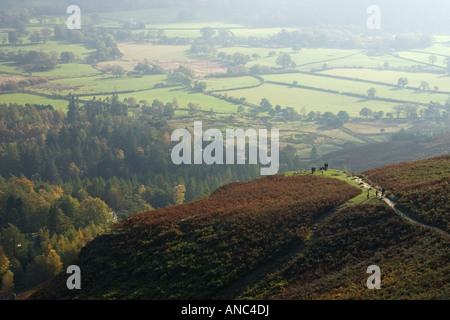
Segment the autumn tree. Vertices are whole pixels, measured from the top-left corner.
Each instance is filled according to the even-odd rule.
[[[183,203],[185,199],[186,187],[183,185],[179,185],[175,186],[173,191],[174,193],[174,203],[178,205]]]
[[[33,192],[26,194],[23,198],[23,209],[25,217],[25,223],[22,229],[25,233],[36,232],[41,228],[46,226],[48,218],[48,213],[50,209],[51,205],[45,198],[38,193]]]
[[[10,262],[5,253],[1,245],[0,248],[0,277],[4,274],[5,274],[9,267]]]
[[[37,256],[33,262],[28,265],[26,272],[26,282],[29,287],[33,287],[37,285],[46,281],[50,280],[61,272],[63,266],[60,257],[52,247],[49,243],[45,251],[41,255]]]
[[[14,273],[9,270],[8,270],[2,279],[2,287],[1,285],[2,299],[5,300],[9,300],[14,298]]]
[[[93,198],[89,196],[81,202],[77,212],[75,214],[74,219],[74,223],[76,227],[86,227],[92,223],[97,226],[106,226],[111,222],[112,218],[111,213],[110,215],[111,210],[104,201],[98,198]]]

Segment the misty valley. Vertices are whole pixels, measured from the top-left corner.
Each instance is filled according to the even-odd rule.
[[[241,315],[280,316],[283,309],[275,301],[346,300],[449,300],[449,287],[450,78],[450,2],[441,0],[425,3],[380,0],[375,3],[352,0],[335,1],[141,0],[18,1],[4,0],[0,5],[0,300],[153,300],[167,315],[212,317]],[[259,300],[268,302],[240,303],[236,300]],[[166,309],[163,300],[175,303]]]

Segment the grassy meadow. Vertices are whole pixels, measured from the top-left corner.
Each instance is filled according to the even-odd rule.
[[[312,111],[320,113],[346,111],[353,118],[361,118],[360,111],[365,107],[375,111],[391,112],[401,101],[419,105],[423,107],[431,101],[445,104],[450,96],[450,82],[448,76],[430,71],[442,69],[445,65],[444,58],[450,55],[449,36],[436,34],[434,44],[426,49],[388,53],[380,55],[369,54],[362,50],[351,50],[327,48],[302,48],[298,51],[288,47],[252,46],[216,46],[214,56],[190,54],[190,45],[159,44],[154,41],[130,41],[118,42],[118,47],[123,56],[117,60],[88,64],[83,61],[93,50],[82,45],[50,40],[46,43],[34,44],[25,36],[22,43],[15,46],[5,43],[0,47],[1,51],[33,50],[59,54],[65,51],[73,52],[77,60],[72,63],[60,64],[52,71],[27,73],[11,63],[0,62],[0,82],[24,79],[31,76],[46,78],[48,82],[26,88],[26,93],[5,92],[0,94],[0,102],[51,104],[58,109],[66,110],[68,102],[63,99],[72,94],[83,100],[94,98],[105,98],[116,92],[121,100],[133,97],[139,104],[144,100],[150,105],[155,98],[167,103],[176,99],[179,105],[172,123],[187,125],[199,116],[220,126],[224,118],[229,120],[227,125],[241,125],[246,126],[262,122],[247,115],[253,109],[247,104],[258,105],[264,97],[274,106],[291,107],[301,115],[305,115]],[[322,124],[303,121],[287,121],[281,117],[271,117],[269,121],[281,129],[281,145],[296,145],[299,157],[308,158],[313,145],[317,147],[319,155],[350,145],[361,144],[370,141],[385,141],[390,134],[413,127],[411,121],[399,119],[398,123],[371,120],[363,121],[350,121],[341,129],[324,130]],[[257,28],[216,19],[213,15],[205,15],[199,12],[190,20],[180,22],[177,9],[157,9],[99,13],[100,19],[97,27],[120,29],[124,23],[131,21],[144,21],[147,30],[133,30],[132,35],[158,30],[166,37],[174,39],[178,37],[194,40],[201,36],[201,29],[205,27],[213,28],[217,34],[222,30],[228,30],[236,37],[244,39],[274,36],[284,28]],[[171,85],[168,75],[138,75],[132,72],[137,63],[145,61],[161,66],[168,74],[183,65],[194,71],[196,80],[205,82],[206,88],[203,93],[180,85]],[[243,66],[249,69],[256,65],[272,68],[272,73],[257,77],[250,75],[229,75],[225,62],[216,56],[221,52],[231,57],[237,52],[248,56],[248,62]],[[276,63],[280,54],[289,54],[296,67],[287,72]],[[202,112],[197,116],[189,116],[187,110],[188,103],[198,104]],[[28,27],[30,31],[52,26],[39,24],[34,18]],[[124,75],[116,76],[107,71],[114,66],[121,66],[124,70]],[[397,86],[398,78],[407,77],[409,84],[404,87]],[[370,87],[376,90],[375,99],[369,99],[366,94]],[[429,84],[430,90],[417,90],[424,80]],[[7,30],[0,30],[0,38],[7,36]],[[260,112],[260,117],[270,118],[267,112]],[[223,99],[213,97],[209,92],[222,95]],[[437,59],[432,65],[430,55],[435,55]],[[244,107],[245,116],[237,109]],[[54,18],[60,23],[63,16]],[[308,88],[294,87],[294,83]],[[381,127],[387,135],[380,134]],[[296,29],[286,28],[290,32]]]

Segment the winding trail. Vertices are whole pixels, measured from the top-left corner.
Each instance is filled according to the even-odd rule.
[[[447,237],[450,237],[450,235],[445,231],[439,228],[429,225],[425,224],[414,219],[408,216],[403,212],[396,207],[396,202],[395,202],[390,199],[386,197],[381,197],[380,200],[384,201],[387,205],[393,209],[399,216],[412,223],[416,225],[430,229],[435,231]],[[357,177],[357,181],[361,184],[367,189],[375,189],[377,188],[373,186],[368,183],[359,177]]]
[[[309,239],[305,241],[293,241],[280,253],[268,261],[260,265],[236,281],[226,286],[220,291],[216,293],[214,299],[225,300],[231,300],[235,299],[245,292],[248,287],[265,277],[265,276],[283,268],[290,261],[300,254],[306,249],[312,246],[318,241],[320,241],[320,235],[316,231],[326,224],[342,206],[340,206],[325,212],[314,220],[310,227]],[[446,237],[450,237],[448,233],[436,227],[424,224],[409,217],[403,212],[396,207],[396,203],[387,197],[378,198],[383,201],[396,212],[399,216],[416,225],[433,230]],[[367,190],[371,189],[375,190],[377,188],[357,176],[353,176],[358,184]]]

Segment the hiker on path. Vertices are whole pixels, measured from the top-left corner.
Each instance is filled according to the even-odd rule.
[[[384,188],[382,188],[382,197],[381,195],[382,199],[385,195],[386,189]]]

